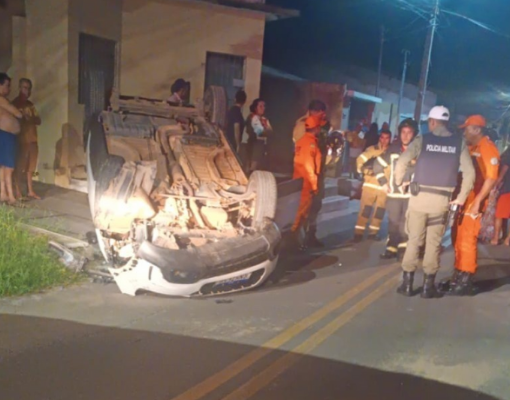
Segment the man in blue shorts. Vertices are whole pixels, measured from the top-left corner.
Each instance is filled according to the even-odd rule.
[[[6,73],[0,73],[0,183],[0,201],[5,202],[13,206],[16,202],[13,190],[13,182],[12,177],[16,162],[17,146],[17,136],[20,131],[20,120],[23,116],[20,110],[13,106],[7,98],[10,93],[11,83],[11,79]]]

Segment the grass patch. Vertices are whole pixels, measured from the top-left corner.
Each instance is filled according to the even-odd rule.
[[[56,286],[67,285],[78,281],[80,277],[65,268],[58,260],[58,256],[48,249],[48,240],[43,236],[34,235],[19,225],[23,221],[15,216],[13,211],[5,207],[0,207],[0,297],[21,295],[46,289]]]

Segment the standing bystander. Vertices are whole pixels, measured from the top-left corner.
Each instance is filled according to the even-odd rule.
[[[504,234],[503,224],[507,222],[510,217],[510,175],[509,171],[510,167],[510,148],[507,148],[501,156],[501,163],[499,171],[498,179],[496,183],[500,195],[497,203],[495,215],[495,227],[494,236],[491,241],[492,246],[500,244],[501,235]],[[510,245],[508,238],[504,238],[504,245]]]
[[[183,79],[179,78],[172,84],[171,89],[172,94],[166,101],[172,105],[181,106],[185,105],[187,94],[188,96],[188,91],[189,83]]]
[[[245,122],[244,118],[242,114],[242,109],[246,102],[247,98],[245,91],[241,90],[236,93],[235,99],[236,103],[230,109],[227,114],[226,127],[226,136],[233,149],[239,154],[240,146],[242,138],[242,134],[244,130],[245,126]]]
[[[23,118],[23,114],[14,106],[7,99],[10,93],[11,85],[11,79],[6,73],[0,73],[0,177],[1,185],[0,194],[0,201],[5,202],[11,205],[15,205],[16,201],[14,194],[13,187],[12,177],[15,166],[15,162],[17,145],[17,136],[20,131],[20,124],[19,120]]]
[[[18,149],[15,178],[16,197],[21,197],[20,187],[23,174],[25,174],[27,181],[27,197],[35,199],[40,199],[33,189],[33,175],[37,168],[38,154],[38,139],[37,126],[41,125],[41,120],[33,103],[29,100],[31,96],[33,84],[28,78],[22,78],[19,82],[19,95],[13,100],[12,104],[22,112],[23,116],[20,133],[18,137]]]
[[[273,131],[268,119],[265,117],[266,103],[261,99],[255,99],[250,107],[250,114],[246,121],[247,141],[247,151],[245,168],[249,174],[250,173],[259,168],[266,161],[267,149],[267,138]]]

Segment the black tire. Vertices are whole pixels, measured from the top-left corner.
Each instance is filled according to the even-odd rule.
[[[263,226],[265,219],[274,220],[276,212],[277,200],[277,185],[275,177],[272,173],[264,171],[254,171],[249,178],[248,190],[255,193],[256,195],[254,206],[255,210],[253,221],[254,229]]]
[[[211,122],[218,125],[222,128],[225,128],[226,123],[227,107],[227,96],[226,91],[223,87],[217,86],[209,86],[206,91],[204,97],[204,108],[206,113],[209,117]]]

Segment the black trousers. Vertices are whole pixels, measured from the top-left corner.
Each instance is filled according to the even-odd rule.
[[[396,253],[400,250],[404,251],[408,240],[408,236],[406,232],[406,215],[409,202],[409,198],[398,198],[387,196],[386,209],[388,214],[389,224],[389,236],[386,249],[390,252]]]

